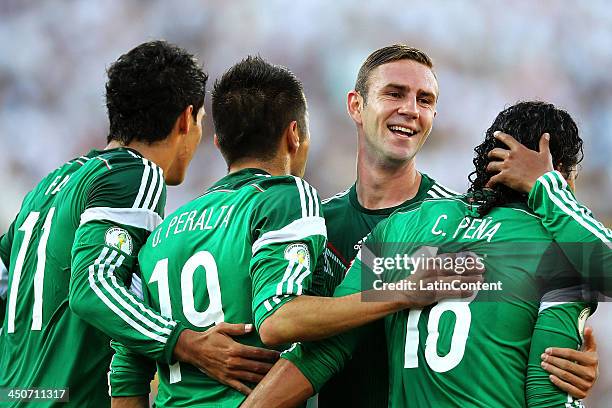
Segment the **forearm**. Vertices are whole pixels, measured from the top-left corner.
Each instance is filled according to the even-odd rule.
[[[285,359],[280,359],[253,391],[240,407],[276,407],[280,408],[287,407],[295,407],[304,401],[314,393],[313,387],[308,380],[293,363]]]
[[[133,397],[113,397],[111,400],[111,408],[148,408],[149,404],[148,395]]]
[[[139,353],[156,361],[168,362],[172,361],[172,351],[183,327],[175,322],[164,318],[153,311],[130,294],[125,287],[112,275],[78,273],[73,273],[69,295],[69,302],[71,310],[81,318],[107,335]]]
[[[299,296],[284,304],[263,322],[259,330],[262,341],[268,345],[276,345],[304,341],[320,340],[366,324],[407,307],[407,303],[395,302],[370,302],[362,301],[362,293],[356,293],[351,295],[340,297],[327,297]]]

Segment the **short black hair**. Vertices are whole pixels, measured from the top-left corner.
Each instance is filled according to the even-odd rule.
[[[165,139],[171,131],[177,118],[189,105],[193,106],[193,114],[194,120],[204,101],[206,84],[208,77],[196,61],[193,55],[179,47],[163,41],[152,41],[141,44],[120,57],[107,69],[108,79],[106,86],[106,103],[110,125],[108,142],[115,140],[128,145],[133,139],[150,143]]]
[[[307,132],[305,117],[307,108],[302,84],[298,78],[285,67],[270,64],[258,56],[249,56],[233,66],[215,82],[212,93],[212,112],[215,129],[220,149],[228,165],[241,158],[254,158],[268,161],[276,154],[282,133],[292,121],[297,121],[300,136],[304,137]]]
[[[485,192],[485,186],[493,174],[485,170],[491,159],[486,155],[495,148],[501,148],[508,149],[506,145],[494,138],[493,133],[498,130],[510,135],[529,149],[538,150],[540,139],[543,133],[550,133],[550,149],[554,166],[559,169],[566,178],[583,159],[583,141],[579,135],[578,127],[568,112],[558,108],[551,104],[539,101],[528,101],[518,103],[500,112],[491,126],[486,132],[484,142],[475,148],[475,157],[473,161],[476,170],[468,176],[471,184],[469,191],[480,204],[479,214],[484,217],[492,208],[511,202],[527,202],[527,194],[521,193],[502,185],[496,185],[491,191]]]
[[[430,68],[435,78],[435,73],[433,67],[433,61],[425,52],[413,47],[403,44],[393,44],[376,50],[369,55],[360,67],[357,77],[354,89],[364,98],[364,104],[367,104],[367,96],[369,87],[368,81],[373,70],[382,65],[393,62],[403,60],[411,60]]]

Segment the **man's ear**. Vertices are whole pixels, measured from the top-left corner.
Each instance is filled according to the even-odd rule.
[[[220,147],[218,137],[216,133],[215,132],[213,139],[214,144],[216,148],[220,150]]]
[[[176,125],[179,133],[184,134],[188,133],[190,129],[192,120],[193,105],[189,105],[182,111],[177,119]]]
[[[300,136],[297,121],[292,121],[288,126],[285,132],[285,137],[287,145],[287,149],[290,154],[295,154],[298,150],[300,146]]]
[[[347,109],[349,114],[356,123],[356,124],[361,125],[362,123],[362,111],[364,104],[364,100],[362,96],[355,90],[353,90],[348,93],[347,98]]]

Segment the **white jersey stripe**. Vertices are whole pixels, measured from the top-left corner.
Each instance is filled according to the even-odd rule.
[[[307,213],[306,202],[303,188],[301,183],[301,179],[298,179],[300,178],[294,176],[295,181],[297,186],[300,198],[300,202],[302,211],[302,216],[303,218],[307,217]]]
[[[121,285],[119,285],[113,273],[116,266],[117,268],[121,264],[111,266],[111,269],[108,274],[111,280],[112,285],[122,293],[126,297],[137,306],[144,313],[148,314],[152,318],[164,325],[176,326],[176,324],[174,321],[170,321],[165,319],[161,316],[154,313],[150,310],[145,307],[141,302],[137,300]]]
[[[8,271],[2,260],[0,258],[0,299],[6,299],[6,297],[8,286]]]
[[[541,177],[539,180],[545,188],[550,199],[564,212],[571,217],[586,229],[590,232],[596,236],[602,241],[606,243],[610,243],[610,240],[585,221],[585,220],[572,211],[562,202],[559,199],[551,190],[551,187],[546,177]]]
[[[146,327],[148,326],[148,329],[152,329],[159,333],[162,333],[168,335],[171,333],[170,329],[159,326],[145,317],[145,316],[140,313],[131,305],[120,296],[109,284],[104,275],[105,270],[119,253],[113,250],[110,255],[106,258],[104,262],[100,264],[98,271],[98,280],[102,285],[102,286],[123,309],[129,312],[137,320]],[[113,269],[121,265],[124,258],[123,254],[111,268]],[[132,299],[135,299],[131,296],[128,296]],[[143,306],[138,303],[141,308]],[[127,292],[124,288],[124,292],[127,293]]]
[[[95,268],[96,266],[100,265],[101,260],[107,255],[109,249],[105,247],[101,252],[100,256],[96,260],[89,268],[89,282],[90,286],[94,292],[107,306],[127,323],[141,333],[151,338],[159,341],[165,344],[167,340],[166,338],[150,332],[134,321],[110,301],[97,285],[94,278]]]
[[[551,174],[548,174],[549,178],[553,185],[553,189],[561,199],[571,207],[580,216],[597,228],[604,234],[609,238],[612,238],[612,231],[608,230],[605,226],[595,219],[592,216],[588,210],[585,210],[585,208],[578,205],[575,199],[569,193],[565,188],[567,185],[566,181],[561,177],[561,188],[558,183],[559,180]]]
[[[453,195],[446,192],[435,184],[433,184],[430,188],[443,197],[449,198],[453,196]]]
[[[434,184],[438,189],[443,191],[451,196],[454,196],[461,195],[461,193],[457,192],[456,191],[451,189],[444,185],[438,184],[440,183],[435,182]]]
[[[294,283],[300,274],[304,266],[302,263],[297,263],[297,266],[290,277],[287,281],[287,293],[292,293],[296,294],[297,292],[297,288],[294,288]]]
[[[127,152],[135,158],[140,158],[138,159],[142,158],[130,150],[128,149],[126,149]]]
[[[253,243],[252,250],[252,254],[255,255],[263,246],[275,243],[298,241],[313,235],[321,235],[327,238],[327,232],[324,217],[308,217],[306,218],[301,218],[294,221],[279,230],[269,231],[263,234]]]
[[[319,209],[319,197],[316,189],[314,188],[312,188],[313,195],[314,199],[315,208],[314,212],[314,216],[319,216],[321,215]]]
[[[158,184],[158,189],[153,202],[150,208],[154,212],[156,208],[158,203],[161,196],[162,191],[164,187],[163,169],[162,171],[162,169],[158,167],[158,175],[159,179]]]
[[[140,207],[140,202],[141,202],[147,188],[149,175],[151,169],[148,164],[148,160],[143,158],[142,160],[144,167],[143,173],[139,190],[136,198],[131,208],[136,208]]]
[[[350,188],[347,189],[332,196],[323,200],[322,199],[322,204],[325,204],[331,201],[332,200],[343,197],[344,196],[350,192]]]
[[[284,283],[289,277],[292,271],[295,264],[296,264],[295,260],[291,260],[287,266],[287,267],[283,276],[282,280],[278,283],[276,293],[277,295],[281,295],[283,293],[282,288],[282,287]]]
[[[152,167],[152,171],[151,182],[147,189],[147,193],[143,202],[140,207],[145,208],[151,209],[152,200],[154,191],[157,185],[159,177],[158,178],[157,166],[155,163],[151,163]]]
[[[304,180],[300,180],[303,184],[305,193],[308,200],[307,212],[307,216],[312,216],[314,215],[314,211],[313,198],[311,188]]]
[[[296,295],[302,295],[303,291],[302,281],[303,283],[303,281],[311,272],[309,268],[305,268],[304,272],[297,278],[296,283],[297,287],[297,291]]]
[[[427,193],[430,197],[435,198],[439,198],[441,197],[432,190],[429,190]]]
[[[156,213],[148,209],[136,208],[122,208],[100,207],[93,207],[84,211],[81,216],[80,225],[84,224],[91,221],[104,220],[145,229],[151,231],[157,227],[162,222],[162,218]]]

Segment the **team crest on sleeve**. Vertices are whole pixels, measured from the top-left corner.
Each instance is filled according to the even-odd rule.
[[[284,252],[284,256],[286,260],[292,261],[292,260],[299,264],[303,265],[305,268],[310,269],[310,256],[309,251],[307,245],[300,243],[295,243],[287,246]]]
[[[107,230],[105,237],[105,241],[106,245],[119,250],[129,255],[133,254],[132,253],[133,247],[132,239],[129,233],[125,230],[121,228],[117,227],[112,227]]]

